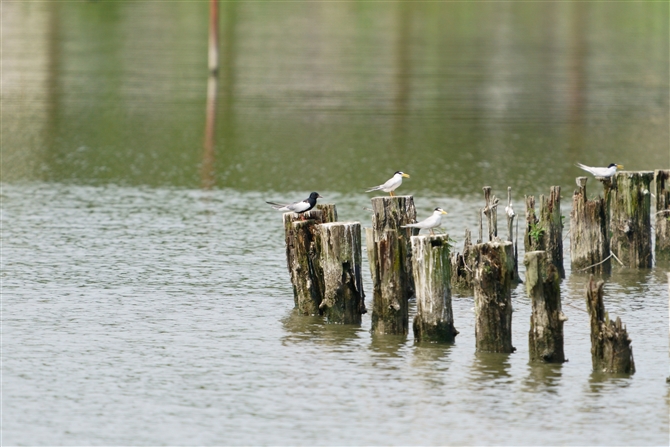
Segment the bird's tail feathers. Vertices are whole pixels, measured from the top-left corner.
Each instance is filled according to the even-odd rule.
[[[286,206],[287,205],[280,204],[275,202],[271,202],[267,201],[266,203],[271,205],[273,209],[275,209],[277,210],[282,208]]]
[[[371,187],[370,189],[366,190],[366,192],[370,192],[380,190],[381,188],[381,186],[377,186],[375,187]]]

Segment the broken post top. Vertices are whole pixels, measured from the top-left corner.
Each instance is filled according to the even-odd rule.
[[[446,246],[450,245],[449,242],[449,236],[445,234],[440,234],[432,235],[428,234],[426,235],[420,235],[412,236],[411,239],[414,244],[414,241],[425,243],[428,242],[434,247],[439,246]]]
[[[337,210],[335,204],[317,204],[316,207],[311,210],[301,214],[290,212],[284,213],[283,218],[285,223],[287,222],[297,222],[305,220],[312,220],[318,224],[338,221],[337,220]]]
[[[416,211],[412,196],[394,196],[392,197],[375,197],[371,199],[372,207],[373,211],[372,224],[373,229],[376,233],[380,233],[386,230],[401,230],[400,226],[416,222]]]

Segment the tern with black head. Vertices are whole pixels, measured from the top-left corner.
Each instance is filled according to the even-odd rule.
[[[316,192],[312,192],[307,199],[301,201],[295,202],[288,204],[281,204],[274,202],[267,201],[266,203],[270,204],[273,209],[284,212],[293,212],[299,214],[304,220],[304,213],[312,209],[316,204],[318,198],[324,198]]]
[[[606,167],[592,167],[584,165],[580,163],[574,164],[581,169],[590,173],[596,177],[604,178],[608,178],[613,176],[617,171],[617,169],[623,169],[623,165],[612,163]]]

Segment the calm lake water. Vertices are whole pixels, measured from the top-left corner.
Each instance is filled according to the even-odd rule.
[[[621,317],[631,336],[637,371],[634,375],[608,376],[592,372],[584,287],[588,277],[570,271],[568,240],[565,244],[567,278],[562,283],[567,364],[529,365],[527,341],[531,307],[522,284],[513,291],[513,355],[475,353],[473,296],[453,296],[455,325],[460,332],[454,345],[416,344],[412,337],[371,337],[369,313],[360,326],[327,325],[319,318],[296,316],[285,260],[281,216],[263,202],[298,200],[314,190],[337,205],[340,218],[370,224],[368,186],[379,184],[400,168],[412,175],[397,192],[414,195],[420,218],[439,205],[449,212],[443,227],[462,246],[464,228],[475,230],[483,185],[491,185],[501,198],[512,185],[517,213],[523,218],[523,194],[548,194],[550,185],[563,186],[563,215],[569,215],[577,161],[595,166],[618,162],[635,171],[669,167],[669,4],[665,3],[407,3],[221,2],[221,70],[218,78],[215,145],[205,147],[207,2],[2,2],[1,236],[2,244],[2,445],[19,445],[408,444],[505,445],[668,445],[669,437],[668,264],[646,270],[614,269],[604,288],[608,314]],[[370,310],[372,293],[366,260],[364,283]]]

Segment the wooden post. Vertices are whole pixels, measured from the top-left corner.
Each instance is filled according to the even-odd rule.
[[[586,303],[590,318],[591,334],[591,347],[593,370],[611,373],[627,373],[631,374],[635,372],[635,368],[630,338],[619,317],[615,321],[611,321],[605,309],[603,298],[603,289],[604,281],[595,282],[591,274],[586,290]]]
[[[216,76],[218,74],[219,64],[218,32],[219,24],[219,0],[210,0],[209,28],[208,51],[208,66],[210,75]]]
[[[670,259],[670,170],[656,170],[654,174],[656,200],[655,223],[655,253],[657,259]]]
[[[486,185],[483,189],[485,198],[485,206],[481,212],[486,216],[487,220],[488,228],[488,241],[493,241],[497,236],[497,206],[499,202],[495,195],[491,196],[491,187]]]
[[[462,254],[457,252],[453,253],[450,258],[451,270],[451,284],[454,289],[472,289],[473,285],[474,267],[474,260],[472,256],[472,252],[471,233],[469,229],[465,229],[465,234],[463,250]]]
[[[317,236],[317,225],[337,218],[336,206],[332,204],[317,205],[317,208],[305,213],[305,220],[301,220],[297,214],[291,213],[283,213],[283,220],[285,232],[287,265],[293,287],[295,307],[304,315],[315,315],[320,314],[319,306],[323,295],[323,275],[319,261],[320,245]]]
[[[514,258],[513,281],[520,282],[520,279],[518,271],[518,246],[513,236],[513,226],[515,217],[515,213],[513,209],[512,202],[512,188],[508,186],[508,203],[505,209],[506,218],[507,222],[508,236],[508,241],[513,242],[514,246]]]
[[[361,315],[366,312],[364,301],[363,285],[361,275],[361,225],[357,222],[336,222],[319,225],[321,251],[320,256],[320,265],[323,272],[323,298],[318,308],[331,323],[355,324],[361,324]]]
[[[600,197],[594,200],[588,200],[586,189],[587,177],[577,177],[577,183],[580,188],[573,193],[573,205],[570,217],[570,235],[571,267],[573,272],[584,271],[595,274],[603,274],[607,275],[611,274],[610,246],[606,203],[604,199]]]
[[[529,343],[529,354],[531,362],[536,361],[551,363],[560,363],[565,362],[563,343],[563,324],[567,319],[561,309],[560,284],[560,278],[554,265],[548,262],[546,251],[533,251],[525,254],[524,263],[526,267],[526,290],[532,305],[532,312],[530,320]]]
[[[653,171],[617,172],[613,178],[613,185],[609,200],[611,237],[610,244],[612,253],[626,266],[636,268],[652,268],[651,223],[650,217],[651,201],[650,187],[653,176]]]
[[[561,278],[565,278],[565,271],[563,265],[563,255],[562,234],[563,226],[560,205],[560,186],[552,186],[550,190],[549,200],[545,200],[544,194],[540,196],[540,217],[538,218],[535,213],[535,200],[533,196],[526,196],[526,228],[524,240],[525,252],[543,250],[547,252],[548,261],[552,263],[556,268]]]
[[[418,341],[453,342],[458,331],[454,328],[450,284],[451,276],[449,256],[450,249],[447,235],[431,235],[427,236],[413,236],[411,240],[413,255],[413,273],[416,290],[417,312],[413,324],[414,337]]]
[[[475,314],[475,327],[476,351],[510,353],[516,349],[512,346],[512,334],[511,271],[513,267],[513,245],[509,242],[489,242],[475,245],[472,250],[475,261],[474,290]]]
[[[412,273],[411,244],[411,230],[400,227],[416,221],[416,213],[412,196],[395,196],[393,197],[376,197],[372,199],[373,215],[371,228],[366,230],[366,242],[373,286],[372,332],[376,334],[408,334],[408,300],[414,293]]]

